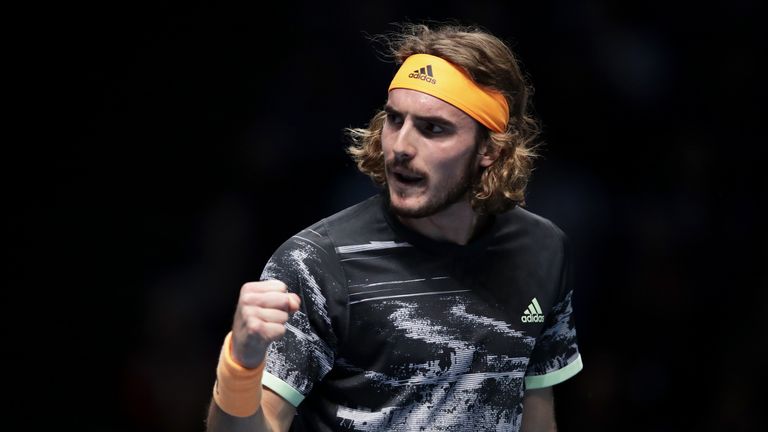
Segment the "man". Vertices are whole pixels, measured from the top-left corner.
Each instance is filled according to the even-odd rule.
[[[574,375],[582,368],[572,316],[565,235],[554,224],[521,208],[538,129],[526,110],[529,88],[510,49],[496,37],[474,28],[410,25],[388,41],[400,68],[391,83],[385,108],[374,116],[368,128],[347,130],[353,144],[348,150],[361,170],[382,186],[382,193],[322,220],[287,240],[268,261],[260,282],[247,283],[242,287],[231,333],[225,338],[208,418],[208,431],[316,430],[395,431],[502,430],[549,431],[556,430],[552,386]]]

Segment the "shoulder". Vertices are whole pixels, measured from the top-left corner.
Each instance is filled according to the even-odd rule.
[[[325,218],[319,222],[331,227],[336,227],[348,224],[360,225],[364,224],[377,217],[381,214],[382,202],[382,197],[379,195],[375,195]]]
[[[384,201],[381,195],[377,194],[359,203],[347,208],[328,217],[319,222],[330,241],[337,246],[343,246],[353,244],[367,243],[371,241],[384,240],[391,240],[392,233],[384,214]]]
[[[363,228],[370,225],[380,207],[380,201],[378,197],[374,196],[320,220],[300,230],[285,240],[275,251],[271,258],[271,262],[294,262],[298,260],[304,261],[308,258],[312,258],[317,261],[325,261],[335,255],[335,244],[351,233],[361,232]]]
[[[545,217],[520,206],[517,206],[512,209],[498,216],[502,226],[501,230],[503,234],[523,236],[532,238],[538,243],[564,245],[567,241],[567,235],[556,223]]]

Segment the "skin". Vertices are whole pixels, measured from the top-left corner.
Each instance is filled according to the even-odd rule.
[[[286,331],[285,325],[291,314],[299,310],[301,300],[295,293],[289,293],[286,284],[276,280],[258,282],[247,282],[241,289],[233,322],[231,354],[236,362],[247,368],[255,368],[263,361],[270,343],[283,337]],[[295,408],[282,398],[264,386],[262,392],[261,408],[253,415],[245,418],[232,416],[222,411],[214,401],[210,402],[207,424],[207,431],[287,431],[295,415]]]
[[[486,153],[486,144],[476,142],[479,124],[461,110],[430,95],[409,89],[393,89],[385,108],[388,114],[382,134],[382,148],[385,158],[385,169],[391,205],[398,218],[408,227],[435,240],[466,244],[482,221],[470,206],[468,195],[471,183],[482,167],[490,166],[495,159],[494,155]],[[402,181],[402,175],[417,176],[422,180],[414,183]]]
[[[392,89],[386,107],[388,115],[382,134],[382,147],[385,157],[387,185],[392,209],[403,224],[434,240],[466,244],[484,221],[471,208],[468,197],[469,186],[481,169],[492,164],[497,155],[489,153],[485,144],[477,142],[479,124],[462,111],[430,95],[407,89]],[[280,281],[248,282],[242,288],[233,324],[232,357],[245,367],[254,368],[264,359],[270,342],[283,337],[288,316],[299,309],[299,297],[287,291],[287,287]],[[207,426],[208,432],[231,431],[287,431],[295,414],[295,407],[264,386],[260,411],[247,418],[233,417],[223,412],[213,401],[210,405]],[[526,432],[556,432],[553,392],[550,387],[526,391],[524,396],[522,430]]]

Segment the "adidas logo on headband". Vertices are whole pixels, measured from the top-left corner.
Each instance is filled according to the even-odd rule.
[[[455,65],[442,58],[427,54],[413,54],[406,59],[400,67],[388,87],[388,91],[398,88],[414,90],[428,94],[456,107],[494,132],[506,132],[509,119],[509,107],[505,96],[501,91],[491,88],[478,85],[464,68]],[[440,83],[436,79],[435,74],[440,74]]]
[[[429,83],[436,84],[432,70],[432,65],[427,65],[426,67],[422,67],[408,74],[409,78],[417,79],[425,81]]]

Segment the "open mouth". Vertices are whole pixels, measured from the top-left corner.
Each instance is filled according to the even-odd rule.
[[[409,173],[398,172],[394,172],[393,175],[398,182],[409,185],[416,185],[424,181],[424,177],[415,174]]]

